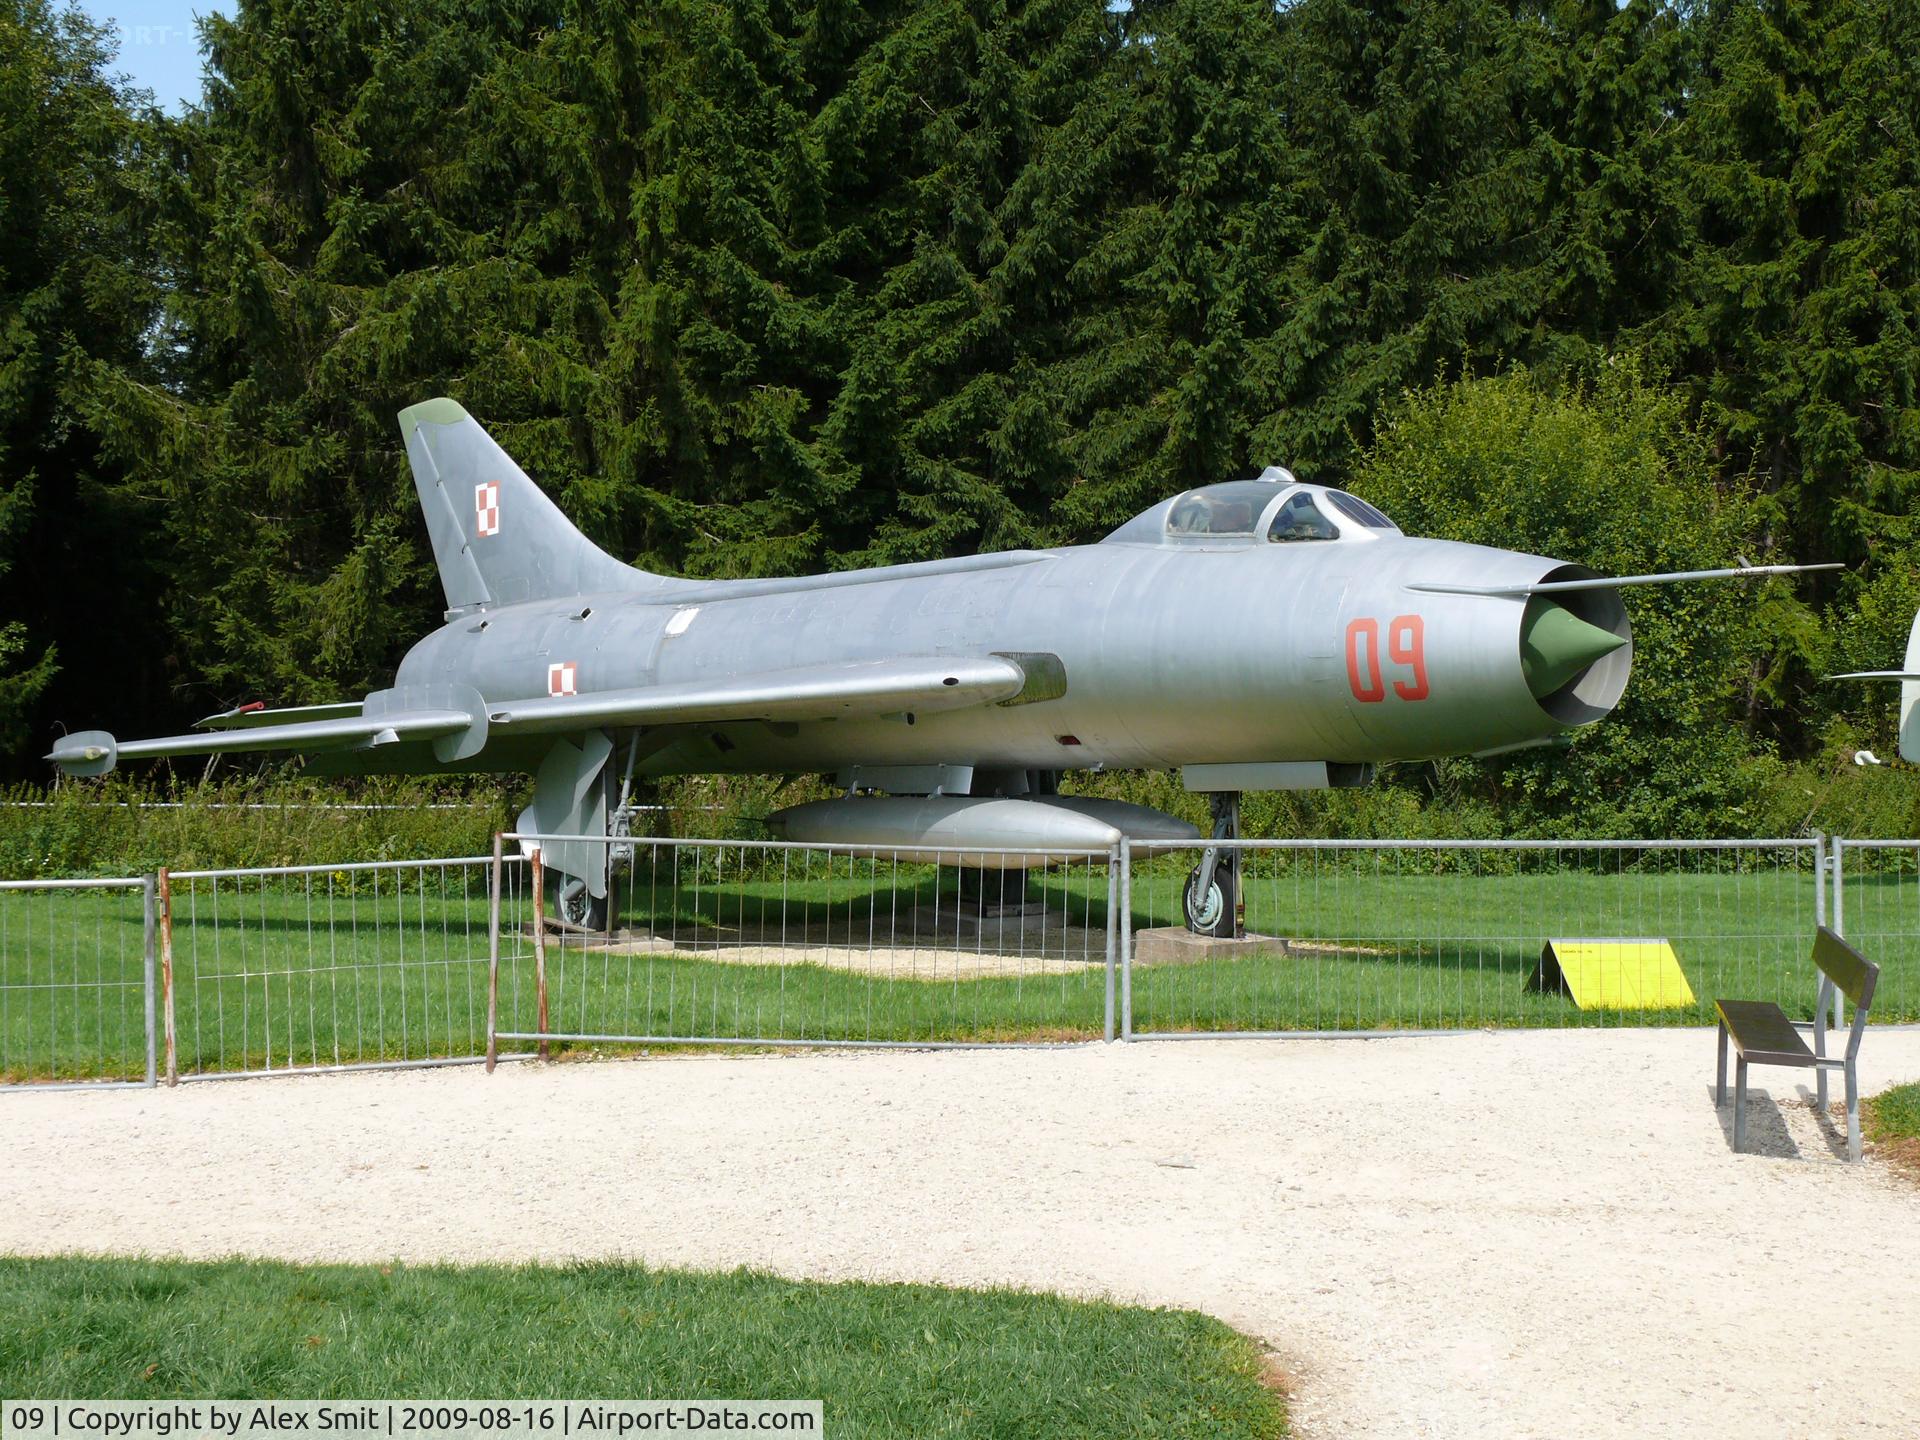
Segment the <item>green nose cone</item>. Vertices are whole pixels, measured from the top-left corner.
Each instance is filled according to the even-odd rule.
[[[1538,699],[1552,694],[1577,676],[1583,669],[1626,644],[1625,638],[1587,622],[1550,600],[1527,618],[1520,637],[1522,670],[1531,694]]]

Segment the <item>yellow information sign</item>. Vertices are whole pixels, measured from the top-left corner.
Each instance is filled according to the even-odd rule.
[[[1697,1002],[1669,940],[1658,938],[1565,938],[1548,940],[1528,985],[1529,989],[1569,994],[1578,1008],[1643,1009],[1672,1009],[1692,1007]]]

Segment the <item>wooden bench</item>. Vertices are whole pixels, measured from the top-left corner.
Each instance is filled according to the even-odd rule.
[[[1812,959],[1821,976],[1812,1021],[1792,1021],[1772,1002],[1717,1000],[1719,1017],[1716,1104],[1725,1104],[1729,1038],[1738,1052],[1734,1124],[1734,1150],[1744,1150],[1748,1065],[1753,1064],[1816,1069],[1818,1110],[1824,1115],[1828,1101],[1827,1073],[1833,1069],[1844,1072],[1849,1158],[1858,1163],[1862,1154],[1856,1059],[1880,969],[1825,925],[1817,928]],[[1828,1058],[1826,1043],[1827,1023],[1836,991],[1853,1004],[1854,1013],[1843,1058]],[[1798,1032],[1810,1028],[1814,1037],[1811,1050]]]

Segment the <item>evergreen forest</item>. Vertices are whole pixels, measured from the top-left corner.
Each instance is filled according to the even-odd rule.
[[[753,577],[1095,540],[1166,494],[1284,463],[1304,479],[1347,485],[1415,532],[1541,551],[1620,573],[1751,563],[1842,561],[1846,569],[1783,581],[1633,592],[1636,676],[1620,712],[1566,749],[1394,770],[1378,794],[1313,802],[1348,828],[1715,834],[1831,821],[1832,794],[1920,821],[1920,780],[1846,765],[1855,746],[1892,747],[1893,688],[1828,684],[1833,671],[1899,666],[1920,589],[1920,2],[1905,0],[559,0],[247,0],[203,22],[204,92],[172,114],[120,75],[111,33],[47,0],[0,0],[0,774],[38,782],[57,726],[162,734],[228,704],[336,701],[379,687],[443,606],[394,415],[433,394],[459,399],[601,546],[650,570]]]

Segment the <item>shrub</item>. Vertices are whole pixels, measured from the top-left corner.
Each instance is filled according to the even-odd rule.
[[[1435,386],[1406,396],[1358,465],[1351,486],[1413,533],[1539,553],[1618,574],[1725,567],[1759,553],[1765,506],[1749,488],[1715,484],[1709,436],[1689,421],[1681,394],[1647,382],[1629,360],[1616,360],[1591,383],[1543,381],[1523,369]],[[1570,745],[1481,760],[1450,761],[1418,778],[1403,769],[1397,782],[1498,813],[1509,833],[1678,836],[1753,833],[1770,817],[1763,802],[1780,771],[1772,748],[1742,724],[1756,704],[1770,649],[1782,634],[1812,622],[1785,581],[1684,584],[1623,590],[1635,635],[1634,675],[1616,714],[1575,736]]]

